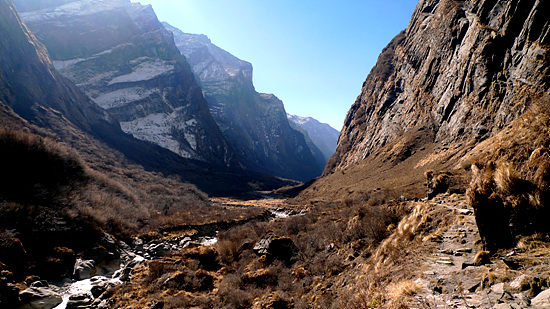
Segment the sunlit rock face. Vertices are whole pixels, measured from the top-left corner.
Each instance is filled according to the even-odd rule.
[[[550,79],[549,70],[550,56],[550,29],[547,15],[550,10],[550,3],[546,1],[483,1],[421,0],[417,6],[407,29],[397,36],[384,50],[364,83],[361,93],[347,115],[339,140],[337,152],[329,161],[325,173],[330,173],[363,160],[402,134],[423,126],[430,129],[435,136],[435,142],[448,143],[477,139],[482,140],[493,135],[502,129],[525,110],[533,96],[548,90]]]
[[[222,165],[237,166],[236,157],[210,114],[207,104],[188,64],[174,44],[172,35],[159,22],[151,6],[144,6],[125,0],[108,0],[55,1],[41,0],[29,1],[17,0],[16,4],[26,24],[47,48],[56,69],[80,88],[94,101],[117,118],[123,130],[139,139],[155,143],[184,157]]]
[[[165,27],[174,33],[176,45],[189,62],[203,90],[212,114],[225,136],[236,152],[241,162],[249,169],[255,171],[283,177],[305,181],[320,175],[324,164],[316,160],[306,142],[304,135],[290,127],[282,101],[272,94],[262,94],[255,91],[252,80],[252,65],[245,61],[241,60],[215,45],[204,35],[187,34],[165,23]]]

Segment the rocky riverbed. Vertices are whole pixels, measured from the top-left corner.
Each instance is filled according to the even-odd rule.
[[[170,253],[179,251],[191,245],[211,246],[217,242],[216,234],[220,231],[255,220],[264,221],[278,219],[300,214],[298,211],[277,207],[266,207],[266,209],[260,216],[239,221],[227,222],[214,222],[210,224],[172,227],[153,235],[145,235],[134,238],[130,244],[113,239],[110,235],[105,234],[104,239],[107,248],[111,248],[111,252],[105,252],[94,259],[77,259],[75,264],[72,278],[68,278],[60,282],[50,283],[43,280],[38,280],[32,283],[30,287],[20,292],[21,309],[31,308],[36,309],[92,309],[109,308],[108,297],[106,292],[109,288],[130,280],[133,268],[142,264],[146,261],[157,259]],[[243,207],[253,207],[250,203]]]

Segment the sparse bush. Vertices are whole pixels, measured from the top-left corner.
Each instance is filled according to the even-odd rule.
[[[237,275],[229,274],[224,277],[224,279],[220,285],[219,290],[220,301],[223,305],[224,308],[250,308],[252,303],[253,296],[252,296],[251,292],[246,291],[239,288],[240,284],[240,279]]]
[[[221,266],[218,260],[218,253],[216,249],[212,247],[208,246],[196,246],[198,247],[191,248],[184,250],[183,255],[184,257],[192,259],[197,260],[201,269],[208,270],[218,270]]]

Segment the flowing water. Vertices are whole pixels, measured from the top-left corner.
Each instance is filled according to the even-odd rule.
[[[175,251],[183,249],[192,242],[198,243],[202,245],[209,246],[213,245],[219,240],[214,236],[201,236],[193,235],[191,236],[180,236],[170,240],[154,241],[147,245],[140,245],[139,248],[130,249],[128,246],[125,250],[124,254],[133,258],[132,263],[123,263],[122,267],[110,277],[102,276],[97,276],[87,279],[71,282],[67,282],[58,284],[58,293],[62,295],[63,302],[52,309],[66,309],[68,302],[72,296],[86,295],[92,300],[94,299],[92,292],[92,287],[100,285],[117,285],[122,283],[121,277],[123,276],[124,268],[130,265],[134,266],[144,262],[155,258],[155,256],[144,252],[144,248],[160,248],[166,251]],[[291,210],[281,208],[279,209],[269,209],[271,220],[279,219],[302,214],[302,213]]]

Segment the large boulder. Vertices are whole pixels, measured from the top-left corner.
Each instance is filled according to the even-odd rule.
[[[43,287],[31,287],[23,291],[19,294],[21,305],[18,309],[49,309],[53,308],[62,303],[62,298],[60,294],[56,292],[50,287],[45,286]]]
[[[94,260],[85,260],[78,258],[75,263],[73,275],[76,279],[81,280],[88,279],[95,275],[95,264]]]
[[[550,306],[550,289],[544,291],[540,293],[534,298],[531,300],[531,304],[533,307],[540,308],[549,308]]]
[[[254,245],[253,250],[256,255],[270,257],[289,263],[293,262],[295,258],[299,251],[297,247],[291,239],[287,237],[280,237],[270,234],[268,234]]]

